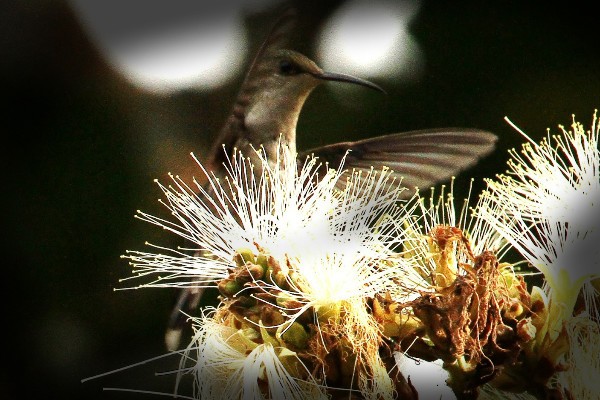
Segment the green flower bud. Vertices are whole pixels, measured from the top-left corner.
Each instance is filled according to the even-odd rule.
[[[283,341],[297,349],[304,349],[307,347],[308,341],[310,338],[309,334],[301,324],[297,322],[293,322],[287,329],[283,328],[283,329],[279,328],[284,332],[280,335]],[[285,329],[285,331],[282,330]]]
[[[243,288],[242,284],[233,279],[222,279],[218,284],[218,289],[221,294],[227,297],[233,297]]]
[[[255,262],[255,258],[254,254],[252,250],[247,248],[238,249],[234,256],[234,260],[235,262],[238,266],[242,266],[246,264],[246,262],[250,262],[254,264]]]

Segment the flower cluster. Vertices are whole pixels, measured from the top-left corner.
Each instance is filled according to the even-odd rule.
[[[598,353],[599,326],[597,279],[600,275],[600,156],[598,148],[600,125],[595,112],[590,131],[573,119],[570,131],[560,125],[561,134],[548,135],[538,144],[521,131],[527,141],[520,152],[510,150],[509,170],[495,180],[488,180],[488,191],[481,196],[487,200],[486,206],[478,209],[480,216],[490,223],[544,278],[544,288],[533,288],[533,292],[544,304],[544,310],[537,313],[540,324],[534,344],[528,351],[530,359],[542,360],[553,367],[546,374],[566,369],[552,378],[559,378],[556,386],[575,399],[597,398],[598,392],[593,380],[586,379],[587,373],[600,374],[600,364],[597,356],[589,356]]]
[[[600,347],[597,291],[600,258],[598,205],[600,198],[599,124],[595,114],[591,132],[573,121],[572,129],[538,143],[527,137],[521,153],[510,151],[509,172],[487,181],[487,188],[470,209],[468,198],[457,208],[452,191],[426,199],[417,195],[405,201],[402,184],[386,169],[364,173],[332,169],[323,174],[317,158],[302,160],[286,155],[272,163],[257,149],[258,166],[238,152],[225,164],[226,174],[218,177],[198,163],[208,183],[189,185],[176,176],[171,186],[159,185],[172,218],[160,218],[140,211],[138,217],[185,238],[192,248],[174,250],[153,245],[157,252],[127,252],[136,279],[154,277],[140,286],[211,286],[219,290],[219,304],[193,318],[194,338],[184,352],[180,372],[193,374],[198,398],[294,399],[347,397],[373,399],[416,398],[418,392],[397,356],[439,362],[448,373],[447,385],[461,398],[516,396],[571,396],[584,399],[594,397],[592,373],[600,373],[600,363],[595,356]],[[508,250],[514,250],[545,279],[543,287],[529,286],[519,266],[523,260],[508,260]]]

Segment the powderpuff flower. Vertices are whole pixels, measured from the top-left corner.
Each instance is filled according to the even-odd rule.
[[[328,229],[327,222],[336,203],[333,189],[340,173],[331,169],[316,183],[319,166],[316,158],[308,158],[302,167],[297,169],[296,158],[289,157],[273,165],[268,163],[262,151],[257,150],[262,164],[256,167],[238,151],[225,163],[226,175],[222,177],[206,170],[198,160],[194,157],[208,183],[200,184],[195,178],[192,187],[177,176],[171,176],[172,185],[165,186],[157,182],[166,200],[159,200],[174,218],[166,219],[139,211],[136,217],[161,227],[185,239],[194,248],[182,249],[172,249],[151,245],[160,251],[156,252],[128,251],[124,257],[130,259],[135,274],[130,279],[155,275],[156,280],[140,285],[148,287],[183,286],[214,283],[228,276],[227,268],[234,266],[233,257],[239,249],[255,249],[257,244],[280,259],[286,254],[297,254],[307,247],[318,242],[315,238]]]
[[[527,140],[520,153],[514,149],[510,151],[509,170],[495,180],[487,180],[488,188],[486,195],[489,205],[481,210],[480,216],[501,233],[506,240],[525,257],[528,262],[542,273],[550,291],[554,309],[561,309],[558,315],[553,315],[556,335],[563,320],[572,314],[577,296],[585,283],[600,274],[600,166],[600,154],[598,147],[600,125],[595,113],[591,130],[587,130],[573,118],[570,131],[560,125],[561,134],[546,137],[538,144],[523,132],[519,131]]]
[[[277,347],[268,342],[258,344],[248,338],[243,331],[224,325],[205,313],[202,318],[194,319],[195,334],[182,359],[181,372],[194,374],[195,397],[202,399],[280,399],[299,400],[307,398],[326,399],[323,388],[314,381],[295,353],[283,347]],[[308,379],[302,380],[291,374],[289,370],[296,370],[296,375],[304,375]],[[184,366],[192,359],[191,367]]]
[[[597,378],[600,373],[600,359],[598,356],[600,349],[600,325],[597,319],[593,320],[588,313],[583,313],[567,321],[566,327],[567,334],[570,339],[570,343],[566,360],[570,368],[558,374],[557,380],[561,387],[567,389],[570,396],[575,399],[589,400],[596,399],[600,390],[600,383]]]
[[[129,279],[152,276],[156,278],[139,287],[188,286],[202,284],[212,285],[228,276],[228,267],[235,267],[234,256],[240,249],[252,249],[256,252],[267,252],[283,264],[293,261],[302,267],[303,293],[334,300],[372,294],[374,290],[384,290],[387,279],[393,275],[393,271],[372,274],[369,266],[373,260],[388,257],[403,239],[397,233],[395,221],[403,219],[411,211],[398,206],[403,188],[385,170],[351,174],[343,191],[335,188],[344,170],[330,170],[318,177],[321,166],[316,158],[309,157],[299,169],[295,157],[284,156],[276,163],[270,164],[261,150],[257,151],[261,165],[255,166],[238,151],[225,165],[227,173],[223,178],[207,171],[196,159],[209,184],[202,185],[195,180],[193,188],[176,176],[172,176],[173,186],[158,184],[167,201],[161,200],[174,219],[163,218],[139,211],[137,217],[158,226],[187,240],[192,248],[171,249],[154,245],[158,252],[128,251],[124,257],[130,260],[134,273]]]
[[[201,398],[222,398],[261,398],[260,393],[239,382],[262,380],[269,383],[269,390],[274,396],[286,388],[292,399],[298,388],[284,373],[290,369],[276,361],[296,354],[287,348],[274,346],[307,310],[314,314],[319,337],[338,337],[356,355],[355,368],[359,389],[365,398],[393,398],[394,387],[378,352],[383,339],[375,319],[368,311],[367,300],[380,293],[397,289],[402,270],[410,268],[410,260],[397,252],[405,238],[400,221],[409,220],[415,204],[403,200],[404,190],[387,169],[362,172],[348,171],[346,181],[341,181],[344,170],[328,170],[324,175],[316,157],[308,157],[299,168],[297,158],[281,153],[281,159],[271,162],[260,149],[255,157],[247,157],[237,152],[225,163],[226,175],[219,178],[198,163],[208,182],[202,185],[197,182],[191,187],[178,177],[172,177],[173,186],[159,185],[166,199],[163,203],[172,215],[170,220],[139,211],[139,218],[163,228],[187,240],[193,249],[172,249],[156,246],[158,252],[129,251],[126,256],[132,264],[136,278],[152,276],[156,278],[140,287],[214,285],[235,280],[248,264],[239,263],[239,255],[250,250],[252,261],[266,256],[279,275],[271,275],[269,267],[246,283],[238,293],[228,293],[232,302],[241,296],[252,297],[268,308],[274,308],[284,317],[273,327],[258,320],[246,320],[243,326],[256,332],[277,327],[276,337],[267,340],[259,339],[255,348],[232,349],[228,336],[224,331],[231,328],[203,322],[192,345],[199,349],[195,368],[201,370],[202,384],[198,386]],[[219,369],[212,368],[228,358],[239,362]],[[264,300],[265,295],[285,300],[280,304]],[[216,380],[219,373],[228,381]],[[258,160],[259,165],[253,165],[251,160]],[[219,391],[228,391],[224,397]]]

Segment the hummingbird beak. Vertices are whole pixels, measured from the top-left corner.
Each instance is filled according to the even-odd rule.
[[[385,94],[388,94],[381,87],[367,80],[349,75],[344,74],[327,72],[323,71],[323,72],[313,74],[314,77],[322,80],[343,82],[356,84],[376,90]]]

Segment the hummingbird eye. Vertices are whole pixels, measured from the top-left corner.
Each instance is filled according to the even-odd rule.
[[[279,70],[280,74],[285,75],[295,75],[301,72],[299,68],[295,64],[288,60],[284,59],[279,62]]]

